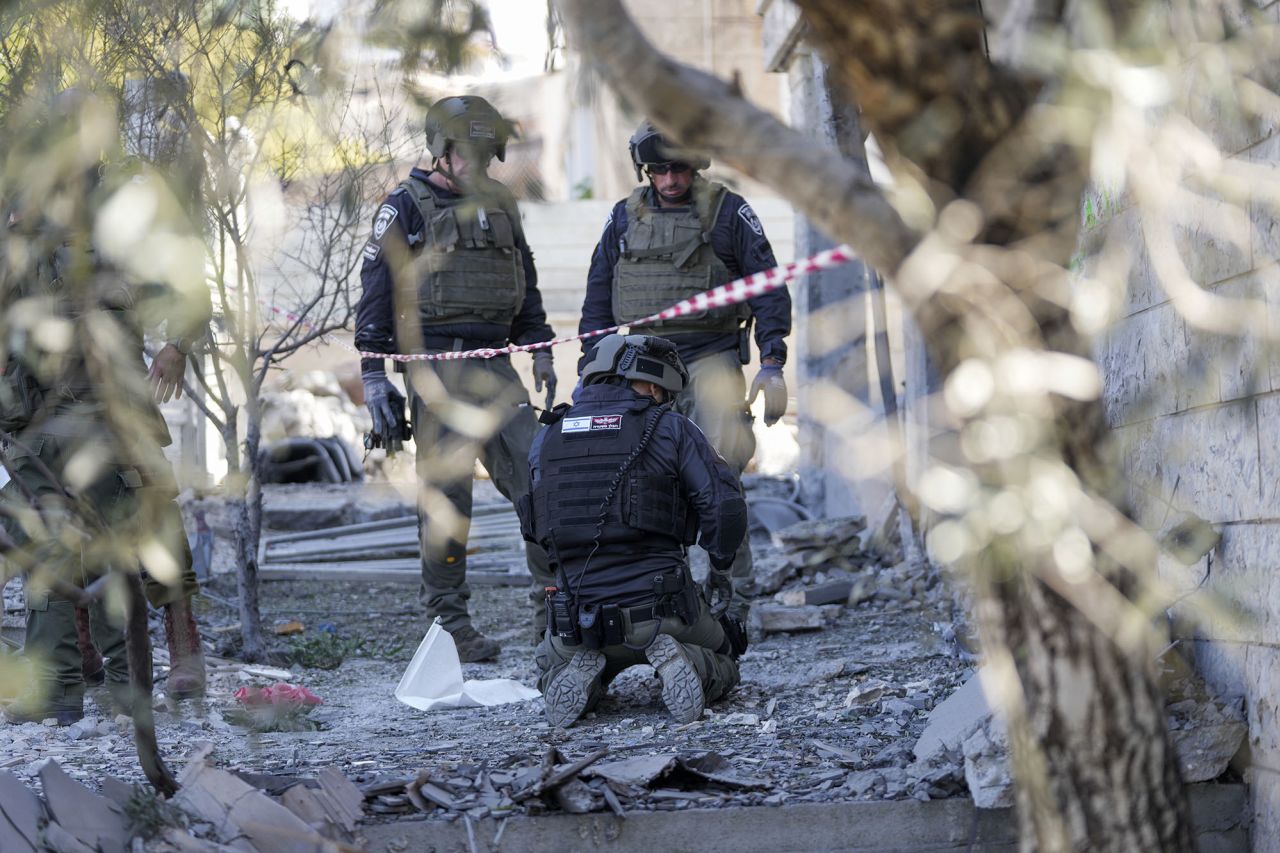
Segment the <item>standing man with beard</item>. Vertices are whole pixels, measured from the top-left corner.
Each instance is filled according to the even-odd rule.
[[[356,346],[364,353],[443,353],[552,340],[537,284],[537,275],[514,198],[506,187],[486,175],[492,158],[503,160],[513,128],[483,97],[458,96],[441,99],[429,109],[425,124],[431,168],[415,167],[383,203],[376,216],[361,270],[363,293],[357,309]],[[507,356],[491,358],[413,362],[407,372],[416,450],[423,599],[430,617],[438,616],[455,641],[462,662],[496,659],[500,646],[472,626],[466,572],[474,466],[478,457],[503,495],[513,502],[529,491],[528,452],[538,425],[527,392]],[[392,447],[403,437],[405,399],[386,376],[384,358],[363,358],[362,375],[374,432]],[[534,632],[540,636],[546,617],[540,610],[544,587],[554,582],[542,547],[529,543],[526,555],[534,583]],[[555,379],[550,348],[533,353],[535,385],[553,395]]]
[[[777,265],[758,216],[741,196],[699,175],[710,161],[683,153],[646,120],[630,139],[630,154],[638,180],[649,180],[613,207],[591,261],[579,330],[585,332],[643,318],[695,294]],[[742,304],[639,327],[638,332],[660,335],[675,343],[690,379],[675,408],[698,425],[737,474],[743,471],[755,452],[749,405],[764,392],[766,425],[774,425],[786,411],[787,391],[781,370],[787,355],[785,339],[791,330],[791,302],[787,289],[781,288]],[[745,622],[749,605],[743,591],[753,573],[749,543],[744,539],[735,556],[731,572],[735,591],[729,614]],[[748,363],[752,322],[761,365],[748,393],[742,366]],[[589,359],[595,341],[584,343],[584,363]]]

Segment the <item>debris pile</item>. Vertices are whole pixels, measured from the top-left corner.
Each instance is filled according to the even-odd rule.
[[[205,745],[194,751],[180,777],[181,790],[169,804],[159,799],[149,789],[108,776],[102,778],[102,794],[95,793],[69,776],[56,761],[46,761],[39,771],[43,800],[8,771],[0,770],[0,849],[8,853],[35,853],[42,850],[119,852],[135,850],[167,851],[233,848],[248,853],[333,849],[329,842],[353,842],[357,823],[363,815],[363,798],[358,788],[337,770],[326,767],[315,779],[237,774],[215,768],[205,762],[212,747]]]
[[[600,747],[582,757],[571,761],[554,744],[538,759],[526,753],[516,753],[492,768],[475,764],[444,764],[420,772],[414,779],[392,778],[375,780],[362,787],[371,813],[398,814],[419,811],[449,820],[464,816],[476,820],[519,813],[535,815],[553,811],[581,814],[608,810],[621,817],[631,810],[662,810],[686,807],[691,804],[712,805],[736,792],[769,790],[772,786],[768,781],[737,774],[726,758],[716,752],[660,753],[607,760],[610,748]]]

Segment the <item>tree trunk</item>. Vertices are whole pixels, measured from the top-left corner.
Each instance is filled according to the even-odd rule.
[[[261,623],[257,555],[261,526],[261,489],[254,462],[261,434],[251,421],[242,450],[238,441],[237,412],[229,412],[222,435],[228,462],[229,509],[234,524],[234,547],[242,647],[241,655],[244,660],[256,662],[266,659],[266,644]]]
[[[833,75],[854,95],[868,124],[895,160],[905,189],[925,195],[930,220],[960,198],[941,244],[920,243],[852,164],[836,163],[708,77],[654,51],[616,0],[561,0],[567,33],[604,79],[665,130],[776,188],[807,216],[885,271],[913,313],[944,379],[966,360],[982,365],[1045,351],[1073,365],[1090,355],[1064,307],[1062,267],[1074,248],[1079,199],[1087,171],[1076,147],[1048,133],[1034,108],[1046,82],[996,66],[987,59],[979,8],[972,0],[796,0],[809,22],[809,37],[829,59]],[[1026,446],[1010,457],[970,465],[979,501],[1019,493],[1034,514],[1034,467],[1063,465],[1076,479],[1059,487],[1093,523],[1083,549],[1091,561],[1084,577],[1064,578],[1049,541],[1036,546],[1031,537],[988,535],[971,555],[956,559],[972,576],[984,652],[1002,687],[1000,701],[1008,709],[1024,849],[1193,850],[1187,811],[1154,674],[1152,615],[1133,604],[1154,567],[1154,552],[1123,541],[1125,568],[1110,562],[1119,539],[1143,537],[1117,508],[1112,450],[1098,397],[1079,400],[1049,389],[1023,398],[998,386],[991,401],[953,423],[958,432],[987,418],[1034,417]],[[1072,533],[1069,508],[1053,521]],[[958,530],[970,523],[964,514],[974,503],[952,517]]]

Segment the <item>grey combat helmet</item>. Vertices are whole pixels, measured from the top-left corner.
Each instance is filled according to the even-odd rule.
[[[581,378],[584,386],[616,377],[652,382],[674,395],[683,390],[688,382],[688,372],[677,352],[675,345],[667,339],[650,335],[624,335],[613,333],[602,338],[597,345],[592,358],[583,368]]]
[[[516,134],[512,123],[508,121],[483,97],[466,95],[446,97],[436,102],[429,108],[425,121],[425,129],[428,150],[434,158],[444,158],[451,143],[482,149],[495,155],[499,161],[504,161],[507,141]]]
[[[686,162],[695,171],[709,168],[710,160],[704,157],[695,157],[677,156],[679,151],[678,147],[670,144],[661,132],[647,119],[640,124],[629,140],[630,155],[636,172],[637,180],[643,180],[643,171],[645,166],[675,162]]]

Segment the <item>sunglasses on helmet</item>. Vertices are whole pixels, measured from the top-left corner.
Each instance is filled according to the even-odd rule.
[[[649,175],[665,175],[669,173],[681,174],[690,171],[691,167],[688,163],[674,162],[673,163],[657,164],[647,165],[646,170]]]

